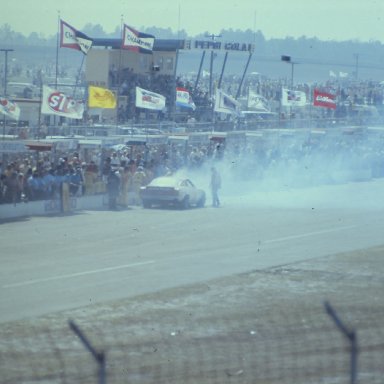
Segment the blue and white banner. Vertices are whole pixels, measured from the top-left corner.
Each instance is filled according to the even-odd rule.
[[[176,105],[181,107],[188,108],[195,110],[196,108],[191,96],[187,89],[181,87],[177,87],[176,90]]]

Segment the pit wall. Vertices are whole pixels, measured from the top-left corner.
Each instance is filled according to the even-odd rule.
[[[97,195],[78,197],[69,197],[67,201],[55,200],[47,200],[23,202],[15,204],[0,204],[0,220],[34,216],[41,216],[55,214],[64,214],[82,210],[101,209],[106,206],[106,196],[102,194]]]

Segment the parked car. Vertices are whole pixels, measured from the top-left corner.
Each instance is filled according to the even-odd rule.
[[[140,191],[140,195],[142,202],[144,208],[149,208],[154,205],[163,206],[172,205],[186,210],[192,206],[200,207],[204,207],[206,199],[205,191],[196,187],[190,179],[180,179],[170,176],[161,176],[163,177],[158,177],[152,180],[147,186],[141,187]]]

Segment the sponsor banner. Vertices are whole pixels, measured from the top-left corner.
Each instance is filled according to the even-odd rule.
[[[247,105],[248,109],[252,109],[265,112],[270,112],[270,110],[268,106],[268,102],[262,95],[258,94],[252,90],[250,88],[248,92],[248,96]]]
[[[183,40],[183,49],[194,50],[218,50],[238,52],[254,52],[255,45],[250,43],[230,42],[224,42],[209,40]]]
[[[148,91],[139,87],[136,87],[136,107],[141,108],[162,111],[165,107],[166,98],[160,94],[155,93],[150,91]]]
[[[28,151],[28,149],[24,144],[20,142],[10,141],[0,141],[0,153],[20,153]]]
[[[64,21],[60,20],[60,47],[64,47],[73,49],[78,50],[86,55],[92,46],[93,40],[81,32],[77,30]]]
[[[306,105],[306,96],[305,92],[301,91],[290,90],[286,88],[282,88],[282,95],[281,102],[282,106],[291,106],[302,107]]]
[[[123,29],[122,48],[142,53],[152,53],[155,37],[152,35],[140,32],[131,27],[124,25]]]
[[[181,87],[177,87],[176,90],[176,105],[182,107],[189,108],[195,111],[196,107],[191,96],[187,89]]]
[[[238,113],[240,107],[240,103],[235,99],[222,91],[221,89],[217,89],[216,91],[215,100],[214,111],[219,113],[236,114]]]
[[[0,97],[0,113],[6,116],[15,120],[19,120],[20,114],[20,109],[18,105],[14,102],[13,102],[8,99]]]
[[[114,109],[115,109],[117,105],[117,101],[114,93],[110,90],[105,88],[93,86],[89,86],[88,91],[88,107],[91,108]]]
[[[316,89],[314,89],[313,105],[316,106],[328,108],[332,109],[336,109],[336,96],[332,94],[326,92],[322,92]]]
[[[44,85],[41,106],[41,114],[56,115],[76,119],[82,119],[84,111],[84,103],[81,101],[77,101],[71,97],[60,91],[56,90]]]

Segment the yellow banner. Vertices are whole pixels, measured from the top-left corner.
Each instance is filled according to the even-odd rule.
[[[88,108],[96,108],[115,109],[117,104],[115,94],[114,96],[113,92],[105,88],[97,87],[93,86],[89,86],[88,99]]]

